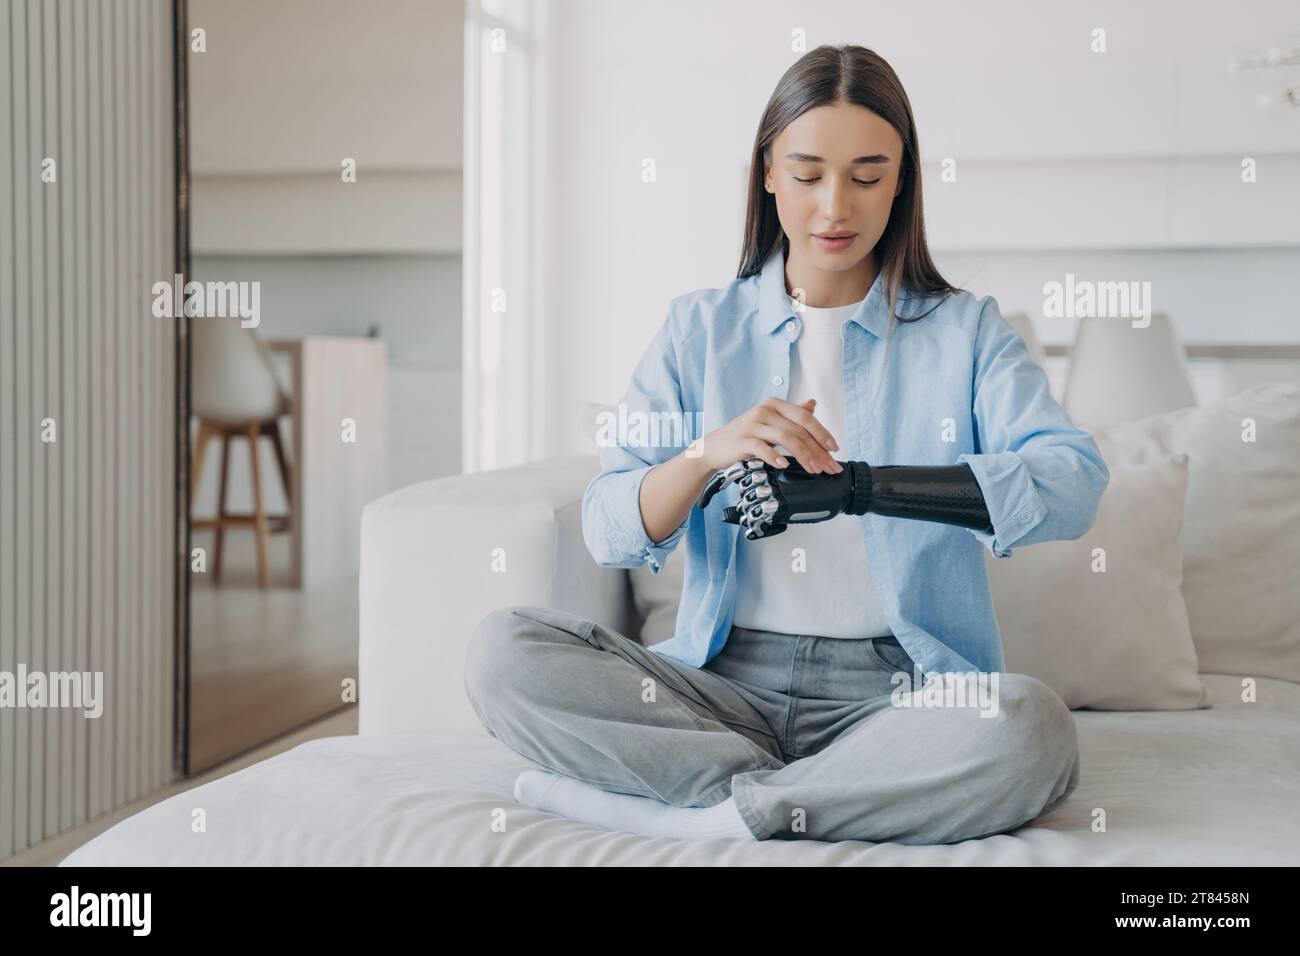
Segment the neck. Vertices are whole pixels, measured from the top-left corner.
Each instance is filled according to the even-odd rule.
[[[806,262],[792,245],[785,266],[786,293],[791,295],[794,289],[802,289],[804,304],[813,308],[833,308],[858,302],[867,296],[878,274],[874,251],[850,269],[839,271],[828,271]]]

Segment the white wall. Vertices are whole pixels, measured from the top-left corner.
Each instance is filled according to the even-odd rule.
[[[196,281],[209,281],[232,275],[260,283],[260,322],[256,334],[265,339],[301,338],[307,335],[367,336],[374,327],[385,341],[390,364],[460,367],[461,305],[461,264],[459,256],[350,254],[333,256],[234,256],[194,255],[191,270]]]
[[[153,281],[173,274],[175,214],[172,6],[164,0],[128,4],[4,4],[0,14],[0,358],[0,673],[85,673],[89,708],[57,706],[0,707],[0,860],[156,791],[173,781],[178,752],[173,719],[176,704],[174,415],[176,322],[152,317],[141,305]],[[56,160],[56,179],[42,181],[39,156]]]
[[[204,213],[191,227],[191,248],[196,255],[240,254],[244,255],[459,254],[462,243],[461,228],[462,177],[460,169],[380,169],[358,164],[355,182],[343,183],[340,171],[261,174],[206,174],[195,179],[191,187],[192,205]]]
[[[1300,109],[1258,110],[1257,95],[1300,82],[1300,69],[1227,73],[1227,58],[1300,41],[1293,2],[1260,0],[1231,8],[1205,0],[1061,5],[1005,0],[973,4],[950,0],[919,5],[721,0],[707,4],[670,0],[650,6],[582,0],[556,0],[552,8],[548,68],[551,189],[548,201],[546,377],[538,398],[549,410],[543,430],[548,454],[585,449],[577,418],[582,401],[615,401],[674,295],[734,278],[740,255],[743,173],[762,109],[782,72],[800,55],[791,50],[792,30],[806,30],[807,47],[848,41],[874,48],[897,70],[913,102],[925,166],[928,235],[948,278],[1034,316],[1043,342],[1068,342],[1074,331],[1041,321],[1041,284],[1072,270],[1080,277],[1150,279],[1187,342],[1300,342],[1292,283],[1300,265]],[[941,190],[932,173],[944,156],[958,160],[959,182]],[[1260,182],[1244,188],[1237,173],[1243,155],[1259,159]],[[1108,53],[1089,52],[1090,30],[1107,29]],[[644,157],[656,160],[658,182],[641,182]]]
[[[357,3],[341,0],[189,0],[189,26],[207,31],[207,53],[191,57],[191,174],[196,178],[214,174],[337,172],[339,157],[355,156],[362,166],[378,169],[460,168],[462,149],[460,116],[461,58],[463,4],[457,0],[379,0]],[[452,91],[448,98],[430,94],[437,90]]]

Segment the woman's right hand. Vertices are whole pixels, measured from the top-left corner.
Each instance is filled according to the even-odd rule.
[[[772,395],[724,425],[705,435],[699,442],[700,460],[711,472],[728,468],[738,461],[756,457],[775,468],[785,468],[790,463],[776,449],[777,444],[782,447],[810,474],[838,474],[844,469],[830,454],[839,448],[834,438],[813,414],[815,398],[798,405]]]

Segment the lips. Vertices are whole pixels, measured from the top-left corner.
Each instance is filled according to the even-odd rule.
[[[854,247],[857,239],[857,233],[846,230],[836,230],[815,234],[813,237],[820,249],[828,253],[844,252]]]

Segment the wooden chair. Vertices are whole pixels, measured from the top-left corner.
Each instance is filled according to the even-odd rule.
[[[191,529],[215,531],[211,570],[214,583],[220,584],[225,530],[230,527],[252,527],[256,537],[258,583],[261,588],[269,587],[268,535],[291,529],[293,506],[290,473],[278,421],[290,408],[276,376],[268,347],[248,329],[241,328],[237,319],[199,318],[192,325],[191,409],[199,424],[191,461],[191,502],[196,498],[208,443],[215,438],[222,440],[217,514],[211,518],[191,518]],[[248,441],[253,512],[232,514],[227,507],[230,445],[236,437]],[[268,515],[264,507],[258,440],[264,435],[271,440],[289,508],[286,514]]]

